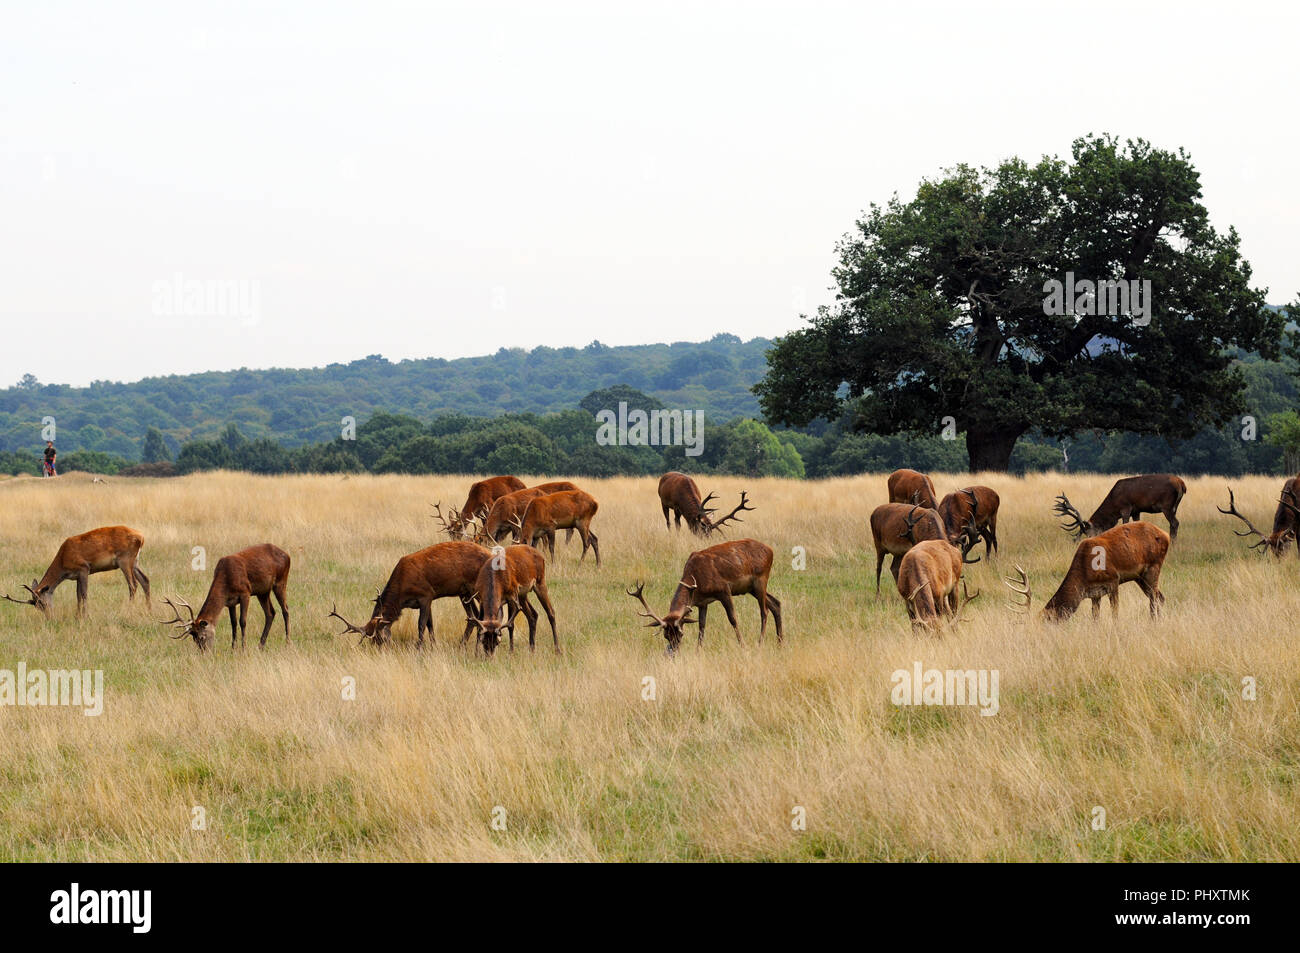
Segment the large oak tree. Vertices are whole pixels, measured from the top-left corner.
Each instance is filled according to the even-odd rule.
[[[854,428],[879,433],[939,434],[948,417],[965,433],[971,470],[1006,470],[1017,439],[1033,428],[1055,438],[1094,428],[1185,438],[1242,413],[1243,380],[1227,352],[1234,346],[1276,357],[1284,319],[1265,306],[1265,292],[1251,287],[1251,266],[1241,258],[1236,230],[1219,233],[1209,223],[1196,171],[1186,153],[1157,150],[1146,142],[1089,136],[1074,142],[1071,162],[1046,157],[1034,165],[1013,158],[990,170],[960,166],[920,185],[913,200],[872,207],[838,246],[837,300],[769,350],[767,376],[754,388],[769,421],[795,426],[853,411]],[[1068,272],[1079,280],[1150,281],[1149,315],[1087,313],[1106,309],[1079,297],[1074,313],[1052,314],[1045,302],[1049,280],[1064,282]]]

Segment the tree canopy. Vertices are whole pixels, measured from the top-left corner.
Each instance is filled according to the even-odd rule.
[[[808,326],[778,340],[768,353],[768,373],[754,389],[769,421],[797,427],[850,414],[853,429],[880,434],[936,435],[953,426],[964,435],[970,469],[1007,470],[1017,441],[1031,431],[1059,440],[1091,429],[1186,439],[1244,412],[1245,381],[1232,348],[1277,358],[1284,318],[1265,304],[1265,291],[1253,288],[1234,228],[1222,234],[1210,224],[1197,173],[1186,153],[1158,150],[1145,141],[1089,136],[1074,141],[1071,162],[1047,156],[1033,166],[1015,157],[990,170],[961,165],[919,185],[915,199],[874,205],[838,246],[837,301],[811,318]],[[1124,282],[1124,292],[1149,290],[1142,308],[1099,282]],[[1076,276],[1084,284],[1067,302],[1050,291],[1053,282],[1070,286]]]

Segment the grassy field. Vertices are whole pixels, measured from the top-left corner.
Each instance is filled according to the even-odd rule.
[[[1227,500],[1223,478],[1192,480],[1163,578],[1167,614],[1154,624],[1135,585],[1122,587],[1120,621],[1092,622],[1086,609],[1058,628],[1010,613],[995,564],[967,568],[977,599],[966,622],[938,637],[913,635],[888,573],[875,599],[868,513],[885,498],[883,475],[819,482],[706,479],[728,501],[744,486],[758,507],[739,531],[777,550],[770,588],[785,604],[786,644],[757,643],[758,608],[748,596],[737,603],[745,645],[737,646],[719,608],[712,614],[706,644],[667,660],[658,633],[642,627],[624,587],[640,578],[661,614],[695,539],[664,530],[652,478],[579,481],[598,498],[603,567],[578,563],[576,539],[547,569],[564,655],[554,656],[544,618],[535,655],[522,646],[487,661],[457,647],[462,612],[453,599],[435,604],[436,646],[414,651],[414,613],[404,616],[389,652],[361,648],[327,615],[332,603],[358,623],[398,557],[436,541],[429,502],[461,502],[470,478],[201,475],[166,481],[0,480],[0,587],[13,594],[45,568],[64,536],[121,522],[145,535],[141,564],[153,580],[155,609],[129,603],[120,573],[92,576],[88,617],[77,621],[73,583],[60,587],[49,620],[27,607],[0,602],[0,667],[103,669],[106,700],[99,718],[72,708],[0,707],[0,858],[27,860],[1300,860],[1300,656],[1293,627],[1300,614],[1300,562],[1249,554],[1213,506]],[[254,601],[247,652],[231,652],[224,618],[213,653],[167,638],[161,596],[176,593],[198,606],[218,556],[266,540],[292,554],[289,593],[294,639],[287,647],[278,620],[265,653],[251,647],[262,617]],[[1054,589],[1074,548],[1048,511],[1061,489],[1087,514],[1109,487],[1111,478],[981,476],[1002,495],[1002,569],[1018,562],[1030,572],[1037,609]],[[897,708],[890,703],[891,673],[922,666],[1000,672],[1000,710],[990,718],[969,707]],[[1235,480],[1239,507],[1260,527],[1269,522],[1281,478]],[[968,475],[935,475],[941,493],[973,481]],[[194,546],[206,547],[208,571],[190,569]],[[805,547],[807,569],[792,569],[792,548]],[[1257,680],[1257,699],[1243,699],[1242,678]],[[193,808],[204,808],[206,829],[192,830]],[[644,677],[655,678],[655,700],[643,699]],[[343,699],[343,679],[355,678],[355,700]],[[1093,829],[1094,807],[1105,808],[1105,829]]]

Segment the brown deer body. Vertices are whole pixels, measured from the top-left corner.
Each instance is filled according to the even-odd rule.
[[[1261,537],[1250,548],[1262,548],[1279,559],[1289,543],[1295,541],[1297,549],[1297,556],[1300,557],[1300,498],[1296,497],[1300,489],[1300,476],[1289,478],[1284,484],[1275,513],[1272,533],[1268,535],[1261,533],[1236,509],[1234,493],[1229,486],[1229,508],[1216,507],[1222,514],[1235,516],[1247,526],[1244,531],[1234,531],[1235,535],[1244,536],[1255,535]]]
[[[947,495],[939,502],[938,510],[950,540],[963,532],[967,524],[973,522],[974,529],[985,542],[987,557],[998,549],[996,530],[1000,496],[988,486],[975,485]]]
[[[514,524],[522,521],[524,510],[528,503],[537,496],[568,490],[580,489],[574,484],[567,481],[555,481],[524,489],[513,491],[498,498],[491,506],[487,514],[483,519],[483,525],[477,539],[490,545],[501,541],[515,532],[516,528]]]
[[[1103,501],[1086,521],[1062,493],[1057,499],[1053,509],[1067,520],[1061,527],[1078,538],[1092,537],[1130,520],[1140,521],[1141,513],[1162,513],[1169,523],[1171,540],[1176,537],[1179,524],[1176,514],[1181,500],[1186,493],[1186,484],[1181,478],[1170,474],[1147,474],[1117,480]]]
[[[890,474],[887,480],[887,485],[890,503],[913,503],[932,509],[937,508],[937,498],[933,482],[928,475],[909,469],[899,469]]]
[[[1159,577],[1170,546],[1171,536],[1150,523],[1134,521],[1082,540],[1077,547],[1068,572],[1055,593],[1047,602],[1041,614],[1045,621],[1063,621],[1072,616],[1084,599],[1092,600],[1092,618],[1099,618],[1101,597],[1108,596],[1114,616],[1118,616],[1118,591],[1121,584],[1132,581],[1148,596],[1151,616],[1158,615],[1165,599],[1159,588]],[[1019,585],[1008,584],[1027,599],[1022,607],[1027,612],[1032,596],[1025,572],[1017,567],[1020,574]]]
[[[595,533],[591,531],[590,524],[598,508],[598,503],[589,493],[574,489],[536,496],[526,504],[518,526],[518,542],[532,546],[539,537],[545,540],[552,560],[555,554],[555,533],[557,529],[575,529],[581,537],[583,546],[580,561],[584,559],[589,547],[594,552],[596,565],[600,565],[599,541]]]
[[[738,643],[742,641],[735,613],[733,596],[751,594],[760,605],[760,642],[765,634],[768,611],[773,614],[779,644],[783,639],[781,602],[767,589],[773,561],[773,549],[755,539],[743,539],[719,544],[690,554],[684,566],[681,580],[672,598],[668,612],[662,617],[655,615],[645,600],[643,583],[627,593],[640,601],[645,610],[641,615],[650,619],[649,626],[662,628],[669,654],[675,654],[683,638],[683,626],[698,623],[689,615],[694,608],[699,610],[697,644],[703,644],[708,604],[721,601]]]
[[[545,581],[545,561],[541,554],[531,546],[511,545],[495,552],[481,567],[475,585],[475,594],[482,614],[473,621],[480,631],[480,640],[486,655],[491,656],[500,642],[500,629],[508,628],[512,652],[514,643],[513,622],[515,615],[522,612],[528,621],[530,651],[534,649],[538,612],[529,604],[528,595],[535,592],[547,616],[552,633],[556,655],[560,653],[555,616]]]
[[[675,520],[676,529],[681,530],[682,519],[686,520],[688,529],[695,535],[706,536],[719,529],[728,521],[741,522],[737,514],[754,508],[747,505],[747,494],[742,491],[740,505],[729,514],[716,522],[711,516],[718,508],[707,506],[717,494],[711,492],[702,498],[698,486],[690,476],[673,470],[661,476],[658,486],[658,493],[666,526],[671,531]]]
[[[887,503],[875,508],[870,517],[870,524],[876,555],[875,577],[877,597],[880,591],[880,576],[885,555],[891,555],[890,571],[897,584],[899,576],[900,562],[909,549],[921,541],[947,539],[947,533],[937,511],[914,504]]]
[[[964,557],[961,549],[944,539],[932,539],[919,542],[903,555],[897,578],[898,590],[905,603],[909,617],[916,629],[936,627],[946,618],[956,621],[963,606],[980,594],[969,596],[962,602],[958,602],[957,587],[961,582]]]
[[[459,510],[453,508],[449,510],[449,519],[442,520],[444,527],[453,540],[463,539],[466,527],[470,520],[481,518],[496,500],[509,493],[526,488],[524,482],[513,475],[501,475],[474,482],[471,486],[464,504]],[[437,511],[436,518],[441,519],[440,506],[435,504]]]
[[[247,612],[251,597],[257,597],[265,617],[259,645],[264,648],[276,613],[271,603],[272,593],[282,609],[286,642],[290,641],[287,581],[290,569],[290,555],[283,550],[267,542],[218,559],[207,596],[196,616],[188,604],[179,599],[180,606],[188,610],[189,620],[181,619],[179,610],[172,600],[165,600],[177,616],[165,623],[182,629],[174,638],[192,637],[200,651],[206,651],[215,638],[216,627],[223,610],[228,610],[232,631],[232,651],[238,638],[240,648],[244,647]]]
[[[99,528],[68,538],[63,542],[42,578],[25,587],[32,597],[23,601],[4,595],[6,600],[34,606],[44,613],[51,608],[53,591],[64,581],[76,580],[77,614],[84,614],[88,595],[88,579],[91,574],[120,569],[127,581],[129,597],[133,601],[138,587],[142,588],[148,605],[150,598],[150,581],[138,564],[138,555],[143,545],[143,535],[132,529],[119,525]]]
[[[381,647],[391,642],[391,628],[405,609],[418,609],[416,648],[422,647],[426,630],[434,643],[432,602],[444,598],[458,597],[466,613],[466,625],[462,638],[463,642],[473,630],[475,586],[484,563],[492,556],[491,551],[473,542],[459,540],[441,543],[401,557],[395,566],[386,584],[376,598],[370,620],[364,626],[356,627],[334,611],[329,615],[340,619],[347,627],[343,633],[355,632]]]

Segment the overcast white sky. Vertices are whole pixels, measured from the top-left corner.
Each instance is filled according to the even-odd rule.
[[[30,370],[43,381],[73,383],[240,367],[311,366],[381,353],[389,358],[478,355],[505,346],[616,344],[705,339],[718,331],[774,337],[799,325],[798,314],[828,300],[834,243],[863,209],[955,163],[992,164],[1008,156],[1067,155],[1073,137],[1100,131],[1190,150],[1216,227],[1237,226],[1257,281],[1279,305],[1300,294],[1297,60],[1300,8],[1293,4],[887,4],[583,4],[548,2],[523,4],[79,3],[7,4],[0,34],[0,386]],[[156,300],[156,283],[237,280],[256,298],[256,315],[187,316]]]

